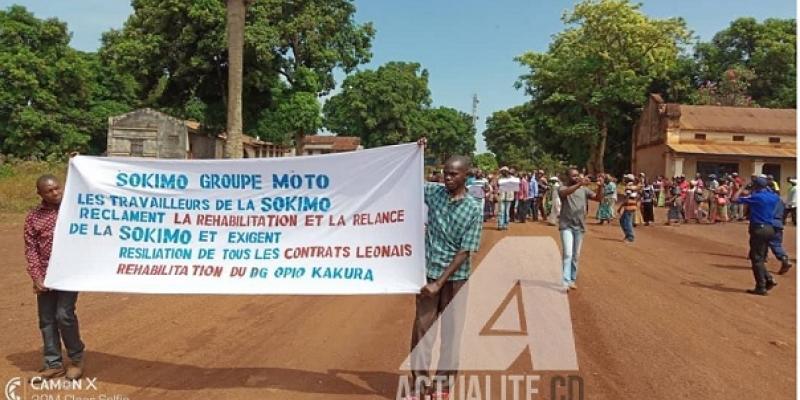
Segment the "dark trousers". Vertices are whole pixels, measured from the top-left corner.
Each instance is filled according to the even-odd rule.
[[[750,249],[749,256],[757,290],[761,290],[766,289],[766,283],[773,280],[772,276],[766,268],[765,264],[767,259],[769,247],[769,243],[775,235],[775,230],[771,225],[765,224],[751,224],[749,228],[749,243]]]
[[[643,202],[641,207],[642,211],[643,221],[646,222],[654,222],[654,203],[652,202],[647,202],[645,203]]]
[[[425,377],[430,379],[429,368],[431,361],[431,352],[436,335],[424,336],[442,314],[440,325],[441,333],[439,365],[435,377],[443,380],[442,387],[449,388],[448,379],[454,379],[458,371],[454,368],[458,363],[461,332],[463,328],[465,307],[454,308],[443,315],[446,308],[466,283],[466,279],[456,281],[447,281],[438,293],[431,297],[420,295],[416,295],[416,315],[412,332],[411,349],[411,360],[412,378],[416,384],[418,377]],[[433,281],[428,277],[428,283]],[[460,303],[465,306],[466,302]]]
[[[533,198],[529,199],[529,210],[532,215],[533,222],[534,221],[538,221],[538,215],[537,202],[538,198]]]
[[[43,352],[45,368],[58,368],[63,367],[61,344],[63,340],[69,359],[75,363],[83,361],[84,345],[80,338],[79,325],[75,310],[78,294],[77,292],[51,290],[37,295],[39,326],[41,331],[44,347]]]
[[[528,211],[529,202],[526,198],[525,200],[518,200],[517,213],[517,221],[521,223],[522,223],[526,222]]]
[[[509,221],[514,221],[516,218],[516,213],[518,202],[516,198],[511,201],[509,211]]]

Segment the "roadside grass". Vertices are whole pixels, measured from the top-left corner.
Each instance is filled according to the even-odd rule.
[[[39,176],[43,174],[52,174],[61,179],[62,186],[65,180],[67,166],[66,162],[26,161],[0,163],[0,221],[16,220],[15,215],[24,214],[41,201],[36,192],[35,183]]]

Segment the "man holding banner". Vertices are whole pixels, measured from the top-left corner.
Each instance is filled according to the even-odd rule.
[[[478,251],[482,227],[482,212],[479,201],[468,194],[465,183],[470,164],[469,158],[455,155],[446,162],[444,172],[444,186],[426,183],[424,194],[425,203],[428,207],[428,223],[425,240],[427,282],[416,299],[416,313],[411,342],[412,357],[411,362],[412,375],[415,385],[415,392],[424,396],[432,391],[432,383],[427,370],[430,364],[430,350],[433,345],[433,335],[425,337],[425,333],[430,329],[459,291],[466,283],[471,271],[469,255]],[[441,337],[441,365],[457,365],[460,326],[453,326],[446,329],[442,326],[442,332],[456,332],[455,337]],[[455,380],[456,370],[438,370],[434,378],[441,382],[439,398],[448,398],[450,382]],[[453,315],[452,321],[442,321],[445,325],[463,323],[463,319]],[[417,143],[423,147],[427,141],[423,138]],[[418,345],[423,346],[423,351],[413,351]]]
[[[28,265],[27,270],[33,281],[33,289],[37,297],[39,325],[44,343],[44,363],[39,376],[44,379],[48,379],[65,375],[67,379],[79,379],[83,373],[83,363],[84,345],[80,338],[79,327],[75,309],[78,293],[71,291],[52,290],[45,287],[44,283],[52,248],[57,217],[63,194],[61,185],[53,175],[43,175],[36,181],[37,191],[43,202],[28,214],[24,228],[25,253]],[[66,348],[72,364],[64,371],[61,349],[62,340]]]

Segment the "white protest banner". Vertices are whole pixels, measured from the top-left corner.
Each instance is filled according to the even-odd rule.
[[[512,176],[513,177],[501,178],[498,180],[498,184],[500,191],[505,192],[514,192],[519,191],[520,179]]]
[[[422,208],[423,171],[422,150],[414,143],[346,153],[307,157],[230,160],[165,160],[130,158],[75,157],[71,160],[64,195],[59,211],[52,254],[44,285],[59,290],[152,293],[275,294],[350,294],[417,293],[425,283]]]

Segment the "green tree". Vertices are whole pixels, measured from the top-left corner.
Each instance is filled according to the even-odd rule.
[[[22,6],[13,6],[0,13],[0,88],[0,140],[2,151],[22,157],[43,157],[53,154],[62,155],[71,150],[87,151],[90,139],[85,112],[91,105],[92,88],[91,67],[86,59],[68,45],[70,38],[66,24],[56,19],[39,20]]]
[[[362,70],[344,79],[341,92],[328,99],[323,108],[325,128],[337,134],[357,136],[361,138],[365,147],[373,147],[416,140],[423,132],[415,131],[425,117],[422,112],[429,107],[431,101],[428,86],[428,72],[416,63],[390,62],[374,70]]]
[[[426,136],[428,140],[428,151],[436,158],[437,162],[442,164],[452,155],[471,155],[475,149],[475,129],[471,115],[448,107],[430,108],[416,114],[420,117],[413,124],[415,133]]]
[[[318,100],[316,94],[305,92],[286,93],[286,97],[279,96],[280,100],[277,107],[264,110],[260,116],[256,132],[261,132],[259,135],[262,139],[283,145],[288,145],[292,136],[299,132],[303,134],[315,132],[322,127],[322,118]]]
[[[724,86],[730,80],[726,72],[730,70],[742,71],[749,70],[752,74],[747,90],[756,104],[768,107],[796,107],[796,21],[792,19],[767,19],[760,23],[755,18],[747,17],[734,20],[729,27],[717,33],[710,42],[700,43],[696,46],[695,56],[699,65],[699,73],[701,81]]]
[[[302,107],[299,112],[305,113],[308,104],[297,100],[293,93],[307,93],[315,96],[324,95],[335,87],[333,71],[338,68],[348,73],[371,58],[370,47],[374,32],[371,23],[359,24],[354,21],[355,7],[350,0],[254,0],[248,2],[244,28],[242,96],[242,114],[244,131],[265,136],[262,128],[270,125],[259,119],[277,113],[285,113],[286,105],[278,112],[279,103],[283,100]],[[211,129],[222,129],[225,125],[227,94],[228,57],[225,37],[226,27],[226,3],[216,0],[133,0],[134,11],[121,30],[113,30],[104,34],[101,54],[112,64],[132,74],[141,85],[139,95],[148,105],[185,116],[190,112],[202,112],[202,122]],[[298,98],[309,99],[308,94]]]
[[[86,132],[90,133],[90,139],[87,151],[91,154],[101,154],[107,149],[108,117],[125,113],[134,109],[138,102],[136,95],[137,91],[137,84],[131,75],[118,71],[103,61],[97,53],[82,52],[81,55],[87,63],[90,75],[89,80],[90,99],[87,111],[84,115]]]
[[[654,19],[642,14],[639,4],[633,4],[626,0],[583,0],[562,18],[568,29],[556,35],[547,52],[543,53],[528,52],[516,59],[530,69],[530,73],[522,76],[518,84],[540,104],[556,107],[560,110],[549,117],[558,121],[549,123],[573,133],[572,137],[590,148],[587,166],[590,171],[603,171],[609,132],[622,120],[631,118],[623,112],[631,106],[639,106],[645,102],[647,89],[653,81],[666,75],[675,65],[682,45],[688,40],[689,34],[682,19]]]
[[[499,167],[498,161],[493,153],[487,152],[478,154],[473,157],[473,165],[485,172],[492,172],[496,171]]]
[[[511,109],[494,112],[486,121],[486,128],[483,133],[484,139],[489,150],[496,155],[497,160],[500,164],[507,165],[514,165],[518,166],[530,159],[532,155],[529,150],[532,143],[532,135],[526,128],[523,122],[524,117],[524,106],[520,106]]]

